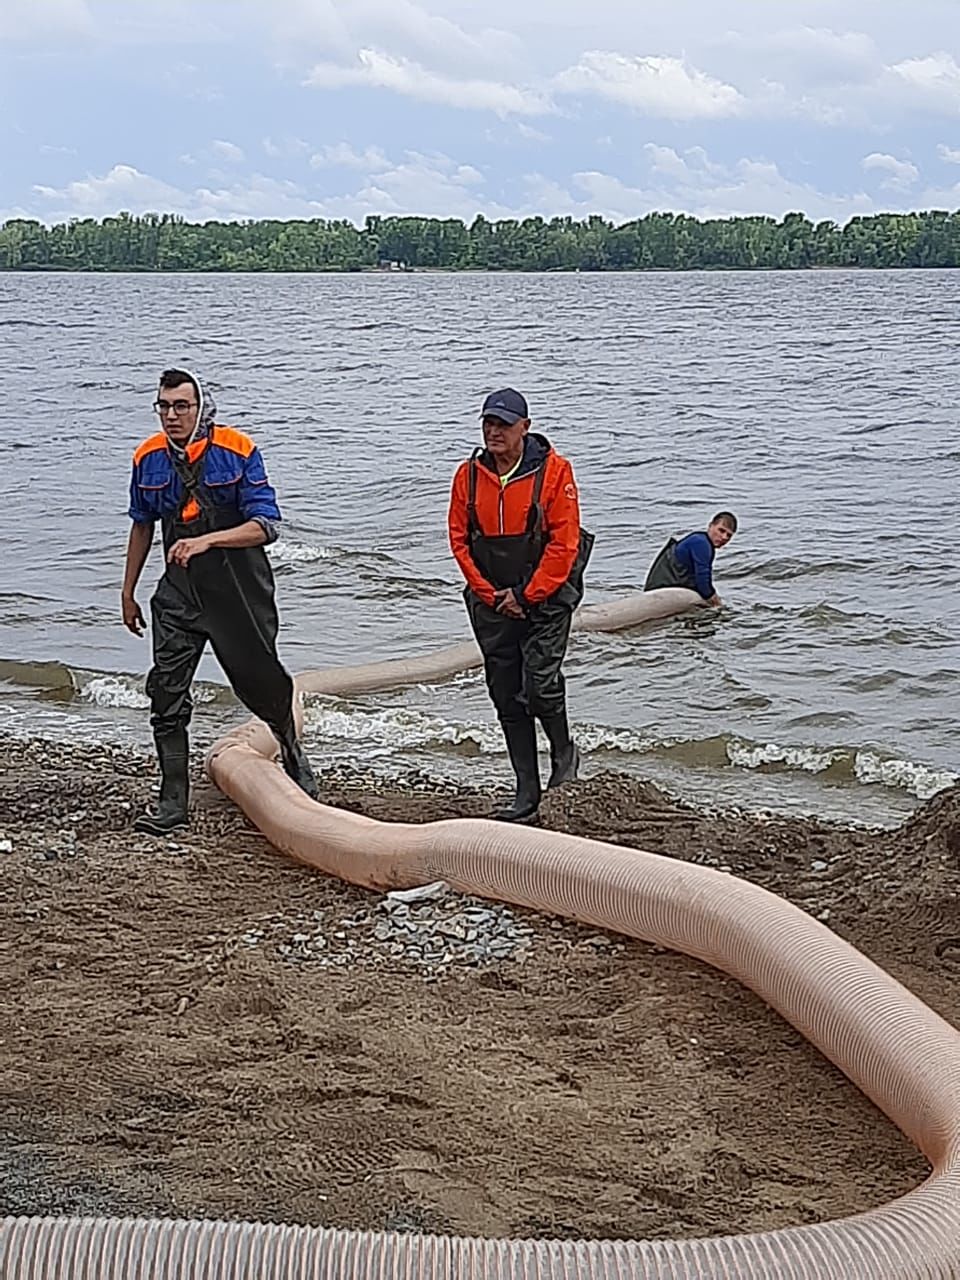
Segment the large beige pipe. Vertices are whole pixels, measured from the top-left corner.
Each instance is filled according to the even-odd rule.
[[[302,692],[335,694],[347,696],[422,682],[438,682],[483,665],[480,651],[472,640],[416,658],[392,660],[304,673],[298,677],[298,686]],[[704,606],[702,598],[695,592],[682,588],[662,588],[618,601],[581,607],[574,618],[573,630],[590,632],[614,632],[690,611]]]
[[[385,824],[311,802],[272,761],[276,743],[256,721],[226,734],[212,747],[206,766],[217,785],[237,802],[277,849],[308,865],[351,882],[380,890],[443,881],[463,892],[543,910],[678,950],[720,968],[754,990],[846,1073],[926,1155],[934,1169],[924,1185],[897,1200],[846,1220],[744,1236],[645,1242],[494,1241],[232,1223],[58,1218],[6,1219],[0,1225],[0,1280],[352,1280],[401,1277],[584,1280],[952,1280],[960,1276],[960,1034],[897,981],[802,910],[751,883],[697,865],[562,834],[470,819],[421,825]],[[333,673],[301,684],[338,691]]]

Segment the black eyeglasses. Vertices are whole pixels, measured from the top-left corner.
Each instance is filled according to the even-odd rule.
[[[161,415],[167,414],[171,409],[179,416],[183,416],[193,408],[197,407],[195,402],[191,402],[183,400],[178,400],[171,402],[157,399],[152,406],[155,412]]]

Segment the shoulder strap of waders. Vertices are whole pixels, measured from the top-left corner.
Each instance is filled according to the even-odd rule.
[[[536,471],[527,522],[527,530],[532,533],[543,520],[541,500],[545,474],[545,460]],[[479,532],[480,528],[476,513],[477,460],[479,450],[472,455],[468,465],[468,485],[467,514],[468,532]]]
[[[184,496],[177,513],[177,518],[182,520],[183,512],[191,499],[196,502],[198,508],[205,515],[210,515],[212,507],[202,489],[201,484],[209,443],[195,461],[191,462],[170,451],[173,466],[183,486]]]
[[[536,471],[527,522],[527,529],[529,533],[535,531],[538,525],[544,525],[544,513],[541,504],[541,500],[546,468],[546,458]]]
[[[476,513],[477,462],[477,457],[480,451],[476,450],[469,460],[468,469],[467,529],[469,536],[480,532],[480,528]]]

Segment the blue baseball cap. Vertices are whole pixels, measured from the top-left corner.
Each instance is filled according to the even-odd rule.
[[[489,394],[483,404],[481,417],[495,417],[511,425],[529,417],[527,402],[523,395],[512,389],[508,388]]]

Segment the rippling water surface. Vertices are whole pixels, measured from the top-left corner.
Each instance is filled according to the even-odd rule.
[[[585,773],[611,767],[639,772],[707,805],[738,804],[888,823],[955,778],[954,728],[960,714],[960,598],[955,323],[960,310],[960,273],[819,272],[810,274],[277,276],[0,276],[0,459],[4,480],[3,556],[0,560],[0,702],[5,724],[25,733],[149,739],[142,685],[150,650],[118,624],[130,451],[156,426],[149,409],[161,367],[192,364],[215,388],[222,420],[252,432],[263,450],[286,516],[284,539],[270,551],[279,577],[284,657],[293,670],[421,653],[468,636],[458,574],[446,548],[445,515],[452,471],[478,440],[478,408],[487,390],[509,383],[527,392],[536,426],[574,461],[586,520],[598,537],[587,590],[591,602],[638,591],[665,537],[700,527],[721,506],[738,512],[742,531],[716,560],[722,615],[672,620],[630,633],[575,638],[568,663],[571,711],[586,750]],[[503,781],[508,768],[479,675],[442,685],[310,706],[310,745],[317,764],[335,758]],[[216,661],[205,658],[195,732],[202,741],[241,712],[224,697]],[[153,556],[140,594],[143,608],[161,566]]]

